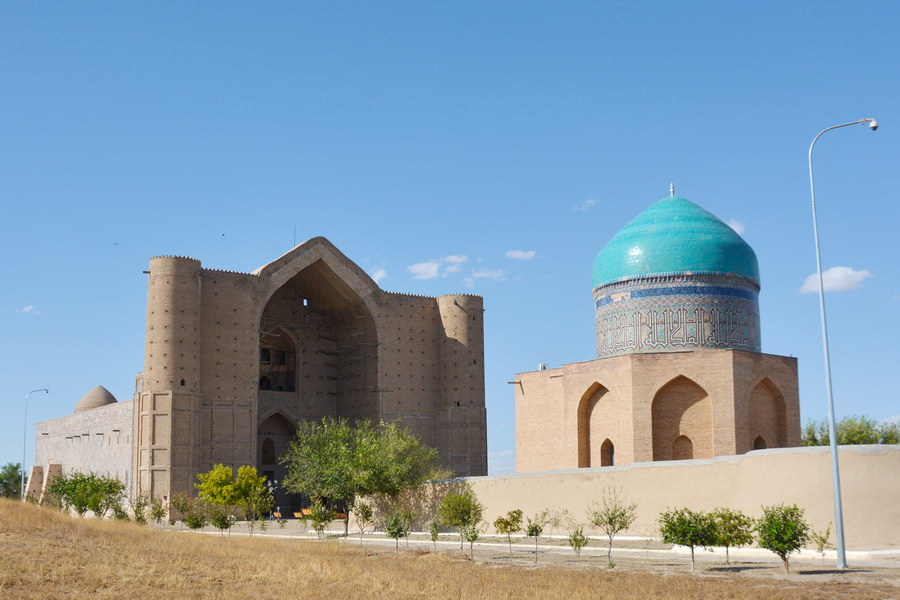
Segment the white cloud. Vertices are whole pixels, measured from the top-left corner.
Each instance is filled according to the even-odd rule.
[[[536,254],[536,250],[530,250],[526,251],[522,250],[510,250],[505,253],[505,256],[508,258],[520,260],[530,260],[534,258]]]
[[[847,291],[861,288],[863,280],[874,276],[867,270],[855,270],[849,267],[839,266],[828,269],[823,272],[823,284],[825,291]],[[800,293],[813,293],[818,292],[818,277],[815,273],[808,276],[800,289]]]
[[[414,279],[421,279],[421,280],[434,278],[439,275],[440,263],[435,260],[414,264],[407,267],[407,271],[413,274]]]
[[[380,268],[371,273],[372,278],[377,284],[382,280],[387,277],[387,272],[384,268]]]
[[[464,277],[463,281],[467,288],[473,288],[475,283],[475,280],[471,277]]]
[[[444,277],[451,273],[457,273],[462,269],[462,265],[468,261],[468,256],[460,255],[449,255],[442,258],[434,259],[421,263],[417,263],[407,267],[407,271],[413,274],[414,279],[431,279],[439,276]]]
[[[32,315],[40,315],[41,311],[37,310],[33,305],[28,305],[17,310],[14,312]]]
[[[595,199],[588,199],[571,208],[572,210],[579,211],[586,211],[595,205],[599,201]]]
[[[727,222],[727,225],[733,229],[736,233],[741,234],[745,231],[745,226],[739,221],[735,219],[732,219]]]
[[[505,271],[502,269],[479,269],[472,272],[472,277],[475,279],[484,279],[499,280],[503,279],[505,275]]]
[[[900,415],[896,415],[884,419],[880,422],[883,424],[900,424]]]
[[[468,260],[468,256],[454,255],[449,255],[440,260],[447,265],[444,270],[442,276],[446,276],[450,273],[455,273],[460,271],[463,264]]]

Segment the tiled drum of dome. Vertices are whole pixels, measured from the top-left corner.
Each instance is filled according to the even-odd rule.
[[[599,357],[645,351],[654,352],[703,348],[734,349],[759,352],[761,347],[759,325],[757,284],[742,277],[692,274],[687,275],[658,276],[616,282],[596,289],[594,293],[597,329],[597,349]]]

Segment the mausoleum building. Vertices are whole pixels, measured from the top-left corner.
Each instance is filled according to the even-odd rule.
[[[321,236],[301,245],[250,274],[205,268],[197,259],[163,255],[150,260],[144,365],[131,400],[118,403],[105,389],[97,387],[78,403],[75,414],[37,424],[36,476],[28,489],[36,492],[50,469],[94,471],[119,477],[135,492],[165,498],[176,492],[192,492],[197,474],[219,463],[232,466],[253,465],[276,481],[286,473],[279,461],[300,422],[329,416],[399,422],[439,451],[442,462],[457,475],[484,475],[487,471],[482,297],[466,294],[430,297],[388,292]],[[284,507],[292,501],[279,492],[275,500]]]
[[[529,472],[742,454],[753,449],[796,446],[800,443],[799,402],[796,358],[762,354],[759,309],[760,274],[755,252],[731,227],[690,201],[673,194],[648,208],[621,229],[595,257],[592,283],[598,358],[515,376],[517,472]]]

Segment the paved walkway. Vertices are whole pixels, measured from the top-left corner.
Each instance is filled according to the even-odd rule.
[[[613,561],[616,557],[656,561],[673,559],[686,560],[690,553],[690,548],[665,544],[651,538],[631,536],[617,536],[613,544]],[[900,548],[890,549],[848,550],[845,555],[850,566],[867,566],[900,567]],[[265,530],[254,529],[253,537],[317,541],[316,533],[300,521],[288,520],[283,528],[275,521],[269,521]],[[442,533],[435,544],[427,533],[413,532],[408,540],[400,539],[400,547],[438,548],[443,551],[459,550],[459,538],[454,532]],[[730,560],[780,564],[780,559],[770,551],[755,546],[729,549]],[[539,537],[537,548],[539,554],[560,554],[574,556],[574,552],[568,545],[566,536],[556,535]],[[836,550],[826,550],[824,556],[812,550],[804,550],[791,556],[791,563],[821,564],[825,567],[833,567],[836,562]],[[475,552],[509,553],[509,546],[503,537],[491,534],[474,543]],[[325,530],[325,543],[360,544],[360,532],[350,529],[348,537],[343,537],[343,528]],[[605,557],[607,553],[607,538],[589,535],[590,542],[582,551],[582,557]],[[533,555],[535,550],[534,540],[520,534],[512,536],[514,555]],[[702,562],[724,562],[725,548],[716,548],[711,552],[701,548],[695,548],[695,559]],[[396,541],[379,532],[364,532],[363,540],[364,545],[395,546]],[[224,535],[210,526],[201,531],[192,531],[179,524],[173,526],[163,524],[152,527],[168,530],[215,535]],[[246,522],[237,522],[230,531],[231,536],[250,537]],[[469,553],[469,543],[464,541],[464,552]]]

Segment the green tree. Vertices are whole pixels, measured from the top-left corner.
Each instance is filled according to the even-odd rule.
[[[435,553],[437,551],[436,542],[438,541],[441,530],[441,524],[440,519],[436,518],[429,521],[428,526],[430,537],[433,543]]]
[[[15,498],[19,498],[21,493],[22,475],[21,463],[8,463],[0,467],[0,497]]]
[[[130,502],[131,505],[133,518],[135,522],[142,525],[146,525],[147,521],[147,508],[150,502],[148,495],[145,493],[140,493],[133,497]]]
[[[810,537],[812,541],[816,546],[817,551],[821,556],[824,561],[825,550],[829,547],[830,543],[831,527],[832,524],[830,520],[824,531],[820,532],[810,528]]]
[[[202,501],[193,501],[188,511],[183,515],[182,520],[187,527],[194,530],[199,529],[203,529],[209,522],[209,505]]]
[[[215,505],[209,507],[208,514],[209,522],[215,527],[224,535],[224,534],[227,529],[230,537],[230,529],[235,522],[236,518],[227,505]]]
[[[166,515],[166,507],[161,498],[154,497],[150,499],[150,515],[154,523],[161,523]]]
[[[374,510],[371,504],[364,502],[356,502],[352,510],[360,530],[360,543],[362,546],[363,540],[363,534],[366,527],[374,522]]]
[[[438,517],[443,524],[452,527],[456,527],[460,537],[460,549],[463,549],[464,529],[475,525],[481,521],[484,508],[471,489],[460,492],[450,492],[445,495],[438,510]]]
[[[408,511],[396,510],[384,521],[384,530],[387,535],[395,540],[395,551],[399,553],[399,538],[408,538],[411,526],[412,519],[411,515]]]
[[[493,526],[498,533],[507,535],[510,554],[512,554],[511,545],[511,534],[522,531],[523,510],[516,509],[508,512],[506,516],[500,516],[494,521]]]
[[[757,523],[757,530],[759,546],[773,552],[782,559],[786,573],[789,573],[789,557],[791,553],[798,551],[809,541],[809,526],[804,517],[804,510],[794,505],[788,506],[787,505],[763,506],[763,516]]]
[[[309,520],[318,537],[319,541],[323,541],[325,528],[333,521],[336,515],[335,511],[329,508],[321,501],[318,501],[309,507]]]
[[[262,528],[264,517],[270,512],[274,502],[273,494],[266,484],[266,477],[258,475],[256,468],[248,465],[239,467],[236,479],[232,468],[218,463],[209,472],[197,474],[200,483],[195,484],[200,499],[215,506],[234,507],[242,512],[251,536],[258,522]]]
[[[572,547],[576,554],[579,559],[583,547],[588,546],[589,538],[583,534],[583,527],[577,527],[570,535],[568,539],[568,543]]]
[[[866,416],[847,416],[835,423],[838,445],[879,444],[900,444],[900,423],[880,423]],[[830,444],[830,434],[827,420],[811,420],[804,426],[801,436],[801,442],[803,446],[822,446]]]
[[[294,493],[301,493],[321,502],[341,503],[352,508],[359,496],[383,495],[394,500],[404,491],[420,485],[436,472],[438,454],[436,450],[423,445],[411,432],[394,424],[379,423],[375,425],[368,421],[359,421],[355,427],[345,419],[326,418],[318,422],[307,422],[301,425],[285,456],[281,460],[288,470],[282,486]],[[349,524],[345,520],[345,531]]]
[[[221,505],[235,505],[234,490],[234,473],[231,467],[220,464],[216,464],[210,471],[197,474],[200,483],[194,484],[200,498],[212,504]]]
[[[185,524],[183,518],[192,508],[193,500],[190,496],[183,492],[179,492],[174,494],[173,494],[170,500],[170,507],[177,515],[180,519],[183,526]],[[176,516],[171,514],[170,519],[174,518]]]
[[[359,489],[362,494],[382,494],[394,500],[405,491],[416,487],[433,477],[437,469],[438,451],[425,445],[411,432],[393,423],[380,423],[374,426],[369,421],[364,421],[357,426],[356,436],[357,440],[354,457]]]
[[[726,547],[726,564],[730,564],[729,547],[738,547],[750,544],[753,540],[754,520],[739,511],[725,508],[716,508],[711,514],[715,523],[716,545]]]
[[[575,523],[571,513],[566,509],[550,509],[548,508],[539,515],[540,519],[544,526],[550,530],[551,537],[557,529],[568,527],[570,525]]]
[[[603,488],[600,503],[594,502],[588,512],[588,520],[601,530],[608,538],[608,565],[612,566],[611,553],[613,539],[619,533],[628,529],[635,522],[637,504],[629,503],[620,495],[620,491],[615,488]]]
[[[463,527],[461,533],[465,540],[470,543],[470,559],[474,560],[474,544],[479,538],[481,530],[478,522]]]
[[[533,537],[535,540],[535,551],[534,560],[537,564],[538,554],[538,540],[543,531],[544,525],[545,525],[544,520],[547,510],[542,513],[537,514],[534,518],[528,517],[526,526],[525,527],[525,533],[527,537]]]
[[[259,522],[261,529],[265,527],[264,519],[270,513],[274,503],[274,497],[272,492],[266,484],[267,477],[258,475],[256,467],[245,465],[239,467],[236,479],[233,486],[231,499],[234,505],[242,511],[250,529],[252,535],[254,524]]]
[[[710,514],[685,508],[679,508],[674,510],[661,513],[658,521],[660,529],[662,542],[680,545],[689,547],[691,552],[692,571],[695,571],[695,547],[710,547],[716,544],[716,530],[715,521]]]

